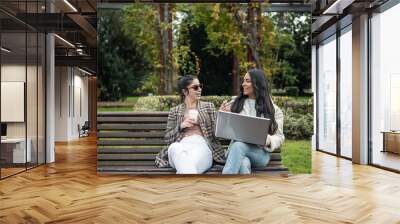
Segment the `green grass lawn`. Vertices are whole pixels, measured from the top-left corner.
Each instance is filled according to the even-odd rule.
[[[139,97],[140,99],[140,96],[129,96],[131,97],[127,97],[125,101],[128,102],[136,103]]]
[[[133,111],[132,107],[98,107],[97,110],[99,112],[130,112],[128,111],[133,112]]]
[[[307,140],[285,140],[281,151],[283,164],[288,168],[290,172],[294,174],[301,173],[311,173],[311,141]]]

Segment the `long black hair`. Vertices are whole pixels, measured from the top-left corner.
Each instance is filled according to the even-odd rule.
[[[252,69],[247,72],[250,76],[251,81],[255,97],[255,102],[256,116],[258,117],[265,116],[263,117],[268,118],[272,121],[269,131],[268,129],[268,134],[273,135],[278,127],[277,123],[275,119],[275,109],[272,102],[271,98],[269,94],[269,89],[267,80],[263,71],[258,69]],[[244,95],[243,88],[241,85],[239,95],[235,99],[231,107],[231,111],[235,113],[239,113],[243,110],[243,106],[245,101],[249,96]]]
[[[181,104],[185,100],[185,96],[184,91],[187,91],[187,87],[192,83],[194,79],[197,79],[197,77],[189,75],[183,75],[178,81],[178,83],[177,88],[180,95]]]

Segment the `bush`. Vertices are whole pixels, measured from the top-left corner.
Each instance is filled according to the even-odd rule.
[[[274,96],[276,97],[272,97],[273,102],[284,111],[290,110],[294,113],[302,114],[313,113],[313,98],[303,99],[297,99],[292,97],[282,96]]]
[[[299,96],[299,88],[295,86],[289,86],[285,88],[285,89],[287,96]]]
[[[145,97],[140,97],[133,108],[134,111],[142,112],[151,111],[168,111],[173,107],[174,107],[180,103],[180,97],[178,96],[149,96]],[[203,101],[212,102],[215,106],[218,109],[224,100],[230,101],[232,97],[230,96],[204,96],[200,98]]]
[[[301,139],[310,139],[313,133],[313,115],[309,113],[307,114],[302,114],[294,113],[290,110],[287,110],[284,114],[284,130],[285,138],[294,140]]]
[[[276,105],[281,108],[285,116],[284,119],[284,134],[287,139],[308,139],[312,136],[313,130],[313,111],[312,98],[304,100],[302,99],[296,99],[291,97],[273,96],[273,100]],[[180,100],[179,96],[149,96],[145,97],[140,97],[133,108],[133,111],[139,111],[143,112],[154,111],[169,111],[173,107],[179,104]],[[201,100],[213,103],[217,109],[218,109],[224,100],[230,101],[233,98],[230,96],[203,96]]]
[[[133,108],[134,111],[169,111],[169,109],[179,104],[180,100],[179,96],[148,96],[146,97],[139,97]],[[296,99],[291,97],[281,96],[273,96],[272,99],[274,103],[284,111],[292,110],[290,112],[301,114],[313,113],[313,98],[305,99]],[[200,100],[211,102],[215,105],[218,109],[224,100],[230,101],[233,98],[230,96],[203,96]]]
[[[160,96],[148,96],[144,97],[139,97],[136,103],[133,107],[133,111],[140,112],[162,111],[167,111],[165,110],[161,110],[159,104],[160,106]],[[170,96],[173,97],[175,96]]]
[[[106,108],[110,108],[127,107],[131,107],[135,105],[135,103],[134,102],[120,101],[99,101],[101,102],[97,102],[97,107]]]
[[[287,96],[287,94],[285,90],[283,89],[272,89],[271,92],[272,96]]]
[[[303,90],[304,96],[313,96],[313,92],[312,89],[305,89]]]

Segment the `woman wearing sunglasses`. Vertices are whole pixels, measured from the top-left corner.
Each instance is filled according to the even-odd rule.
[[[262,117],[269,118],[271,122],[270,128],[265,132],[268,132],[267,138],[264,145],[257,145],[236,141],[232,141],[227,152],[228,154],[222,174],[251,174],[251,167],[264,167],[270,162],[270,153],[276,149],[280,148],[284,140],[283,127],[283,112],[273,103],[269,93],[268,84],[263,71],[256,69],[251,69],[246,74],[242,83],[239,95],[230,103],[224,103],[220,108],[220,110],[233,112],[256,117]]]
[[[197,78],[192,76],[183,76],[178,82],[178,89],[181,99],[181,104],[171,109],[169,113],[165,137],[168,146],[162,150],[157,156],[155,162],[158,167],[166,167],[170,166],[176,169],[177,174],[199,174],[203,173],[211,167],[214,161],[224,163],[224,152],[220,144],[215,137],[214,131],[216,116],[216,110],[212,103],[200,101],[202,86]]]

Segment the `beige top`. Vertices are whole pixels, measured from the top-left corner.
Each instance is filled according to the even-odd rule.
[[[200,127],[199,123],[199,119],[197,117],[197,121],[195,125],[191,127],[185,128],[184,131],[184,135],[185,137],[193,135],[198,135],[203,136],[203,134]],[[186,110],[184,116],[183,120],[184,120],[189,117],[189,110]]]
[[[284,116],[282,111],[279,107],[274,104],[273,105],[275,109],[275,119],[277,123],[278,127],[276,131],[273,135],[267,135],[267,137],[265,146],[263,146],[264,150],[269,151],[267,152],[272,152],[276,149],[280,148],[283,143],[285,138],[284,135],[283,130],[283,126]],[[249,98],[245,100],[242,111],[241,110],[240,114],[252,116],[256,117],[255,100],[253,99],[249,99]],[[230,102],[233,103],[233,100]]]

